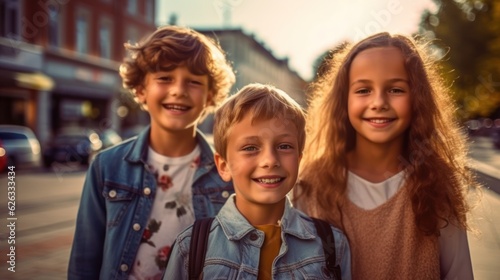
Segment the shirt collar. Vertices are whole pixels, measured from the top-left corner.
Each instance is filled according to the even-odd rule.
[[[240,240],[247,234],[251,232],[255,229],[237,209],[235,203],[235,194],[232,194],[227,200],[225,204],[217,216],[217,218],[228,240]],[[314,239],[315,237],[313,229],[311,227],[313,223],[306,223],[305,219],[301,216],[306,214],[304,214],[292,207],[288,197],[286,197],[284,213],[281,222],[281,227],[282,233],[292,235],[300,239]]]

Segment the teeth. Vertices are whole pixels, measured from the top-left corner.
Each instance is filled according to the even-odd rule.
[[[279,178],[274,178],[272,179],[258,179],[259,184],[260,183],[269,184],[273,184],[281,181],[283,179]]]
[[[168,109],[179,110],[183,110],[181,111],[188,110],[188,107],[177,105],[166,105],[165,107]]]
[[[372,119],[369,121],[375,123],[379,124],[386,123],[392,121],[389,119]]]

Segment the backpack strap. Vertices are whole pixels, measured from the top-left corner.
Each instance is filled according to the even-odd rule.
[[[330,225],[325,221],[315,218],[310,217],[313,221],[319,236],[321,238],[324,251],[326,264],[327,268],[336,280],[341,280],[341,271],[340,267],[336,262],[335,241],[333,233]]]
[[[205,259],[208,240],[211,224],[215,217],[209,217],[207,218],[199,219],[195,221],[193,225],[191,238],[190,242],[189,263],[189,269],[188,271],[189,279],[195,280],[199,278],[203,270]]]

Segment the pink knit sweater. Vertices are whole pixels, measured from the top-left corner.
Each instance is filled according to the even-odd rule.
[[[352,258],[352,279],[440,279],[440,269],[438,240],[436,236],[425,236],[417,229],[410,199],[404,186],[396,194],[383,204],[372,210],[364,210],[349,201],[342,209],[344,225],[344,230],[349,240]]]

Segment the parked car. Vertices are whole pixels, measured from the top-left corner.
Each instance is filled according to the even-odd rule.
[[[0,125],[0,139],[7,155],[7,165],[17,167],[15,168],[24,167],[36,167],[40,165],[41,157],[41,150],[39,141],[31,129],[25,126],[9,125]]]
[[[5,148],[4,148],[2,143],[0,140],[0,172],[6,170],[7,166],[7,154]]]
[[[491,133],[491,136],[493,144],[496,147],[494,148],[500,149],[500,127],[495,127]]]
[[[49,167],[55,162],[64,163],[74,162],[84,165],[88,165],[97,151],[101,149],[103,145],[99,136],[95,131],[87,129],[73,129],[71,130],[63,130],[55,136],[44,150],[43,155],[43,160],[44,166]]]

